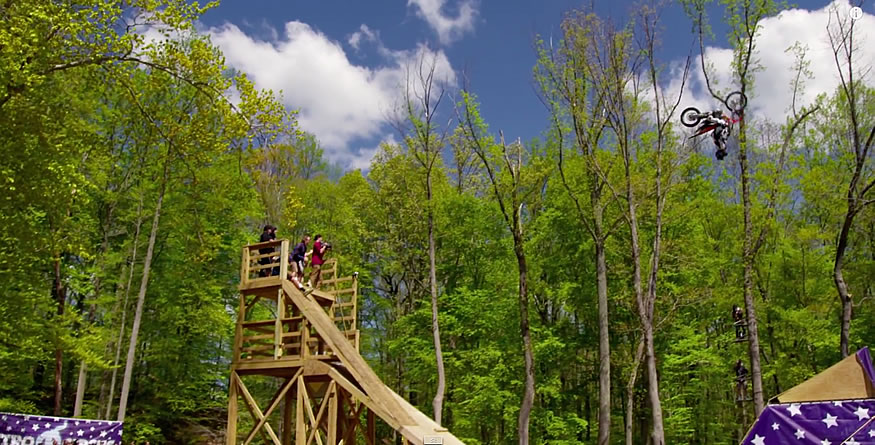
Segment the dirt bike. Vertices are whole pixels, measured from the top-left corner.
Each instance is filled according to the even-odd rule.
[[[722,111],[718,110],[707,112],[701,112],[695,107],[689,107],[683,110],[681,114],[681,123],[687,127],[700,127],[688,138],[693,138],[711,131],[715,144],[718,148],[716,155],[718,160],[722,160],[726,154],[725,144],[730,134],[731,127],[742,119],[743,115],[743,111],[747,102],[747,97],[742,93],[737,91],[729,94],[723,101],[723,104],[731,110],[731,116],[724,116]]]

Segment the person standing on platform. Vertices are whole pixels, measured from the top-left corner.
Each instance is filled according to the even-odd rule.
[[[259,242],[268,242],[276,239],[276,227],[269,224],[263,227],[263,231],[261,234]],[[259,249],[259,254],[262,255],[269,254],[275,251],[275,248],[271,247],[267,247]],[[258,275],[260,277],[266,277],[271,275],[271,271],[268,267],[264,269],[260,269]],[[258,263],[261,265],[269,265],[272,261],[270,257],[264,257],[259,259]]]
[[[323,242],[321,235],[317,234],[314,242],[311,260],[311,271],[308,285],[314,289],[318,289],[319,284],[321,280],[321,268],[324,263],[324,259],[323,256],[327,250],[332,247],[328,244]]]
[[[295,246],[290,256],[291,268],[289,273],[291,281],[303,292],[305,289],[303,285],[304,273],[304,269],[308,253],[307,250],[310,239],[310,235],[305,235],[302,239],[300,243]]]

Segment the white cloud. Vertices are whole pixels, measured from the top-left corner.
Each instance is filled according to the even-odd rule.
[[[791,84],[795,75],[794,67],[796,60],[794,52],[786,50],[797,42],[807,49],[806,59],[810,62],[809,68],[813,76],[805,81],[804,90],[797,100],[797,108],[811,103],[821,93],[831,94],[840,83],[827,32],[831,8],[836,8],[844,15],[851,7],[847,0],[836,0],[831,4],[816,10],[790,9],[762,21],[761,32],[756,41],[757,51],[756,58],[763,68],[754,75],[754,90],[749,96],[748,114],[780,122],[788,115],[791,106],[792,94]],[[855,25],[855,44],[859,50],[856,63],[858,67],[875,66],[875,16],[866,13]],[[716,73],[716,89],[724,94],[736,89],[737,84],[730,79],[732,55],[731,49],[710,46],[705,49],[706,60],[712,67],[708,73]],[[700,62],[697,57],[692,66],[691,84],[686,90],[681,108],[692,105],[704,110],[713,109],[717,104],[706,91]],[[672,83],[677,88],[677,79]]]
[[[458,10],[455,17],[450,17],[443,12],[448,0],[408,0],[408,7],[413,5],[416,9],[416,14],[422,19],[436,32],[441,43],[446,45],[459,38],[466,32],[473,31],[474,27],[474,23],[478,13],[476,0],[460,0],[458,4]]]
[[[348,40],[348,44],[358,51],[360,44],[363,38],[368,42],[378,42],[379,38],[377,33],[369,28],[366,24],[362,24],[359,31],[356,32],[351,35]]]
[[[283,101],[290,108],[299,110],[299,122],[303,130],[315,134],[324,148],[327,158],[346,166],[360,166],[368,164],[375,150],[356,145],[377,138],[387,140],[386,115],[398,101],[407,75],[407,67],[416,65],[419,60],[434,61],[436,65],[436,78],[455,86],[456,75],[446,55],[422,45],[406,50],[390,50],[384,47],[376,32],[363,25],[349,42],[354,48],[366,41],[375,42],[383,60],[380,66],[372,67],[357,65],[350,61],[341,44],[302,22],[288,22],[278,39],[270,41],[260,40],[248,35],[232,23],[207,30],[213,41],[223,52],[229,65],[248,74],[254,81],[257,87],[282,92]]]

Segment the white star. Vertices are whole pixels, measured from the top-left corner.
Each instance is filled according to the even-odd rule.
[[[77,431],[77,436],[81,437],[84,433],[84,431],[80,429],[80,430]]]
[[[841,407],[843,402],[841,401],[835,401],[833,402],[834,406]]]
[[[0,417],[0,419],[4,420],[3,421],[7,420],[7,416],[3,415],[5,416]]]
[[[859,445],[861,444],[852,438],[849,439],[849,440],[844,443],[847,445]]]
[[[795,433],[794,433],[798,441],[804,439],[805,432],[803,430],[799,429],[797,429]]]
[[[825,424],[827,428],[837,426],[837,421],[836,423],[837,416],[834,416],[827,413],[826,417],[821,421],[825,423]]]
[[[831,442],[827,439],[825,439],[821,441],[821,445],[831,445]]]
[[[777,431],[779,428],[779,424],[777,423],[773,423],[771,427],[772,427],[773,430]]]
[[[44,428],[48,428],[52,425],[48,423],[45,423],[44,426]]]
[[[858,407],[854,414],[858,416],[858,420],[861,420],[870,418],[870,416],[868,412],[869,410],[868,408]]]
[[[758,436],[760,435],[755,435],[754,439],[750,442],[756,445],[764,445],[764,437]]]
[[[800,405],[798,404],[791,404],[788,408],[788,410],[792,417],[796,415],[801,415]]]
[[[92,432],[96,429],[93,427],[91,427],[90,430]]]
[[[32,427],[33,430],[35,431],[39,430],[39,426],[36,424],[35,423]]]
[[[6,430],[9,431],[11,431],[12,427],[7,425],[7,426]]]
[[[75,426],[78,426],[80,424],[79,421],[75,421]]]
[[[868,433],[869,437],[875,437],[875,429],[871,429]]]
[[[101,431],[100,433],[100,437],[105,437],[107,433],[105,432],[107,431]]]

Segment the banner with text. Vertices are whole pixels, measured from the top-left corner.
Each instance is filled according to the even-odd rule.
[[[120,445],[122,434],[122,422],[113,421],[95,420],[4,413],[0,413],[0,445]]]

